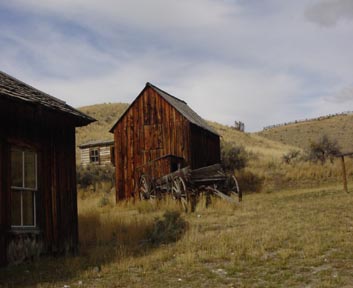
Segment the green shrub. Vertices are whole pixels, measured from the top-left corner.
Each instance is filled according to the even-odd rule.
[[[154,246],[175,242],[180,239],[187,229],[188,224],[181,216],[180,212],[176,211],[166,211],[163,216],[163,219],[158,218],[157,217],[152,229],[147,236],[149,242]]]

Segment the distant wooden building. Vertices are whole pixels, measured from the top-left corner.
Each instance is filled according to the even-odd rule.
[[[79,145],[80,150],[81,154],[81,165],[86,166],[90,164],[102,165],[113,164],[114,166],[114,140],[107,140],[103,141],[92,141]]]
[[[60,100],[38,90],[0,71],[0,265],[4,265],[9,262],[19,262],[27,258],[31,258],[43,253],[61,253],[76,252],[78,243],[78,232],[75,151],[75,127],[84,126],[95,120],[76,110]]]
[[[198,115],[183,101],[171,95],[148,82],[142,91],[112,128],[110,132],[114,133],[116,173],[116,200],[128,198],[136,194],[141,174],[146,173],[155,178],[162,176],[176,170],[180,167],[189,166],[193,169],[214,164],[220,162],[220,136]]]

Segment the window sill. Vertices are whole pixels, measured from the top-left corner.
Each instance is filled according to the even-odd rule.
[[[40,234],[41,232],[39,228],[37,227],[11,227],[10,231],[8,231],[12,234],[18,235],[21,234]]]

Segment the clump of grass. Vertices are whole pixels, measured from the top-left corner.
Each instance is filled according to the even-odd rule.
[[[148,239],[150,243],[154,246],[158,246],[162,244],[166,244],[170,243],[175,242],[180,239],[187,229],[188,224],[181,216],[180,212],[176,211],[166,211],[164,214],[162,219],[157,218],[155,224],[154,222],[153,228],[148,234]]]

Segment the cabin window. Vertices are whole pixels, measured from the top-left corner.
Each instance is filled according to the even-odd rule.
[[[90,163],[99,163],[99,149],[97,148],[94,148],[90,149]]]
[[[12,148],[11,151],[11,220],[11,227],[36,227],[36,203],[35,199],[38,185],[37,184],[37,155],[34,151],[26,150],[19,148]]]

